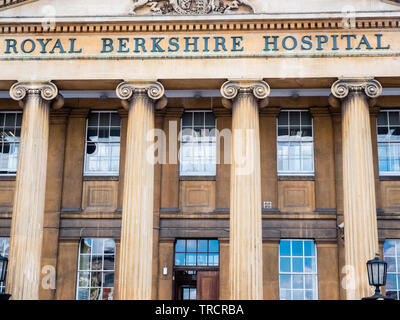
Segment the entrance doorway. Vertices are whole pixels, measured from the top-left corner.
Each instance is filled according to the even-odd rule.
[[[178,239],[175,244],[174,288],[173,296],[175,300],[219,300],[219,247],[218,240],[210,239]]]

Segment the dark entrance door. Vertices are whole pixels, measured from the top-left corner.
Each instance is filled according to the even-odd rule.
[[[197,300],[218,300],[219,296],[219,271],[197,271]]]

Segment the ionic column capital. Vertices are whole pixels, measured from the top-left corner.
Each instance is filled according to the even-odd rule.
[[[232,106],[232,100],[236,98],[240,94],[253,94],[255,98],[259,99],[259,107],[262,108],[268,105],[268,97],[270,93],[270,87],[265,81],[261,80],[227,80],[221,87],[220,91],[223,98],[223,106],[231,110]]]
[[[60,109],[64,104],[64,100],[63,96],[59,92],[57,86],[53,83],[49,81],[42,81],[38,82],[18,82],[12,85],[10,89],[9,93],[12,99],[18,101],[21,107],[23,106],[23,100],[31,96],[40,95],[41,98],[47,101],[51,101],[52,103],[51,105],[54,110]]]
[[[130,100],[135,96],[145,95],[149,98],[157,102],[155,106],[155,110],[160,110],[164,108],[167,104],[167,100],[165,96],[165,90],[163,86],[160,82],[156,81],[124,81],[117,86],[116,91],[117,96],[122,100],[122,105],[127,111],[129,108],[129,103],[126,103]]]
[[[58,90],[57,86],[53,83],[49,81],[50,82],[18,82],[12,85],[10,89],[10,94],[11,98],[17,101],[23,100],[27,95],[39,95],[45,100],[50,101],[56,98],[58,94]]]
[[[350,93],[364,93],[367,97],[372,99],[376,98],[380,96],[382,92],[382,87],[380,83],[372,78],[360,79],[350,79],[344,78],[338,80],[332,85],[331,90],[332,93],[335,98],[342,99],[346,98]]]

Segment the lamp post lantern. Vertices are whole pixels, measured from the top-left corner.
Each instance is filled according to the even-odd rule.
[[[379,258],[379,254],[376,254],[376,257],[374,259],[367,261],[367,268],[369,284],[372,286],[375,286],[375,292],[373,296],[363,298],[363,300],[376,300],[381,299],[394,300],[393,298],[385,296],[381,294],[380,287],[386,285],[387,271],[387,263],[383,260]]]
[[[5,284],[6,276],[7,272],[8,258],[1,255],[0,256],[0,284],[1,282],[4,286]],[[4,293],[0,293],[0,300],[7,300],[9,299],[11,295],[9,294]]]

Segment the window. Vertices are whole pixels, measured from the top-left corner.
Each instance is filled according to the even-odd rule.
[[[81,239],[80,243],[77,282],[77,300],[113,300],[114,275],[115,247],[115,239],[89,238]]]
[[[183,291],[182,300],[195,300],[197,299],[196,295],[197,291],[197,289],[193,287],[185,287],[187,288],[182,288]]]
[[[378,149],[379,171],[381,175],[400,175],[400,110],[390,111],[384,111],[380,112],[377,118]]]
[[[386,291],[386,295],[394,298],[400,301],[400,240],[386,240],[384,244],[384,259],[387,263],[387,276]]]
[[[15,175],[17,170],[17,165],[19,145],[20,140],[22,117],[22,112],[0,112],[0,175]]]
[[[216,136],[215,132],[216,126],[216,121],[215,117],[211,111],[189,111],[184,113],[181,123],[181,128],[180,165],[180,176],[212,176],[216,175]]]
[[[3,238],[0,238],[0,256],[7,257],[8,259],[9,251],[9,238]],[[0,282],[0,293],[4,293],[5,291],[5,282]],[[0,268],[0,273],[1,275],[2,271]]]
[[[180,239],[176,241],[175,248],[175,266],[219,266],[219,244],[218,240],[197,239]]]
[[[314,175],[313,136],[313,130],[312,119],[308,111],[282,111],[279,116],[277,122],[277,137],[278,175]]]
[[[279,278],[280,300],[318,300],[317,275],[317,267],[316,246],[313,240],[281,240],[279,248]]]
[[[120,144],[120,131],[121,121],[119,116],[116,112],[102,111],[91,112],[87,122],[86,146],[85,167],[85,175],[103,175],[110,176],[119,174]]]

